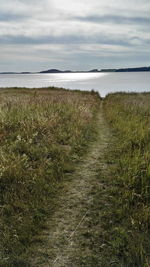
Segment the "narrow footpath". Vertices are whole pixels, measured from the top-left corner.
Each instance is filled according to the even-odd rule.
[[[43,242],[40,242],[34,245],[34,251],[32,254],[30,261],[30,266],[51,267],[77,267],[81,266],[92,267],[104,266],[102,255],[97,252],[96,254],[96,247],[98,246],[102,248],[105,246],[100,238],[102,229],[101,228],[101,208],[105,205],[107,206],[103,198],[98,207],[93,210],[95,206],[95,201],[97,192],[102,192],[103,195],[107,185],[105,183],[105,176],[107,176],[107,162],[105,157],[109,145],[112,141],[113,137],[108,125],[104,118],[102,108],[101,108],[97,118],[97,125],[98,131],[97,140],[91,143],[87,154],[79,163],[76,167],[75,172],[69,175],[72,177],[65,182],[65,188],[59,197],[58,204],[58,208],[53,215],[51,219],[47,224],[47,229],[43,230],[42,237]],[[95,240],[99,240],[99,244],[97,245]],[[118,266],[117,264],[111,266]]]

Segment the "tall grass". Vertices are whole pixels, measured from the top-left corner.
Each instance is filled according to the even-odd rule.
[[[54,206],[53,199],[58,189],[57,185],[61,182],[66,172],[69,172],[74,162],[85,149],[89,141],[94,138],[95,129],[94,122],[100,99],[98,94],[85,92],[46,89],[37,90],[19,89],[0,89],[0,188],[0,205],[1,213],[0,226],[1,230],[0,251],[0,266],[23,266],[23,261],[21,264],[21,256],[26,250],[29,245],[32,238],[39,230],[45,220],[46,216],[50,214]]]
[[[112,126],[116,134],[117,142],[115,143],[112,156],[114,161],[114,165],[112,169],[112,178],[115,185],[116,183],[116,192],[115,196],[116,200],[113,211],[114,211],[112,218],[114,218],[114,223],[112,231],[113,241],[110,243],[120,258],[123,258],[124,266],[150,266],[150,93],[140,94],[135,94],[117,93],[115,94],[111,94],[107,96],[104,103],[105,115]]]

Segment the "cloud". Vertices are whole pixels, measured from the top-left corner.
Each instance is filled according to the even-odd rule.
[[[78,67],[78,69],[85,67],[85,64],[90,67],[104,67],[109,65],[115,67],[116,62],[120,62],[120,66],[125,64],[132,65],[132,60],[141,62],[144,66],[150,58],[149,54],[150,34],[149,30],[150,22],[149,14],[150,12],[150,2],[147,0],[127,0],[124,2],[121,0],[93,0],[95,1],[87,0],[41,0],[1,0],[0,17],[0,55],[3,60],[0,64],[0,70],[4,71],[3,66],[5,66],[6,70],[13,66],[16,71],[19,65],[16,61],[20,62],[20,68],[28,70],[28,67],[32,61],[31,67],[34,67],[39,62],[39,69],[49,63],[59,68],[66,65],[70,68]],[[147,59],[145,55],[147,52]],[[26,52],[26,58],[24,55]]]
[[[98,15],[94,15],[90,16],[85,16],[87,17],[79,16],[73,18],[76,20],[78,20],[82,22],[82,21],[91,23],[104,23],[125,24],[131,25],[132,24],[139,24],[139,25],[143,24],[147,24],[149,27],[150,21],[150,17],[130,17],[126,16],[110,15],[96,16]]]
[[[5,22],[17,21],[21,21],[27,18],[27,15],[19,15],[13,14],[2,12],[0,14],[0,21]]]

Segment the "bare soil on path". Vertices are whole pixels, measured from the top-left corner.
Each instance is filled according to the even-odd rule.
[[[65,182],[64,189],[60,193],[57,205],[57,208],[50,220],[46,223],[47,227],[41,234],[41,242],[35,242],[33,247],[30,251],[32,255],[29,260],[29,265],[34,267],[38,266],[43,267],[59,267],[100,266],[104,266],[103,263],[102,256],[96,250],[97,244],[95,240],[99,239],[99,247],[103,248],[105,245],[100,237],[101,235],[101,210],[106,203],[105,204],[104,197],[99,207],[93,210],[95,200],[97,192],[102,192],[104,195],[105,187],[109,185],[105,185],[105,174],[107,177],[107,163],[105,155],[106,155],[108,147],[112,140],[112,134],[104,118],[102,108],[101,108],[97,118],[97,126],[98,132],[96,140],[90,144],[88,152],[84,157],[77,165],[74,172],[69,175]],[[109,262],[107,266],[111,266]]]

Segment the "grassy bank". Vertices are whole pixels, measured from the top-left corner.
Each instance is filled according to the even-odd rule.
[[[107,96],[104,102],[105,115],[114,130],[116,137],[116,141],[110,153],[110,161],[114,164],[110,165],[111,175],[111,198],[112,208],[107,212],[109,215],[106,222],[105,217],[104,219],[109,230],[107,231],[108,253],[115,255],[118,260],[122,262],[122,266],[150,266],[150,94],[136,94],[116,93]],[[121,266],[116,264],[115,266]]]
[[[23,266],[22,255],[28,247],[33,236],[38,232],[46,217],[50,215],[54,207],[53,198],[58,193],[58,186],[66,173],[71,171],[74,163],[85,150],[89,141],[94,138],[95,128],[94,122],[99,105],[100,98],[96,93],[49,89],[33,90],[13,88],[0,90],[0,188],[0,201],[1,215],[0,226],[1,230],[0,253],[0,266]]]

